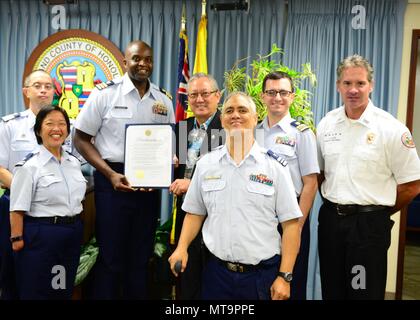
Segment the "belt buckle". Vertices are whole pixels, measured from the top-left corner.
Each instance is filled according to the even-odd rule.
[[[57,216],[54,216],[53,224],[57,224],[58,218]]]
[[[229,270],[233,272],[238,272],[243,273],[244,271],[244,270],[243,266],[235,263],[227,262],[226,265],[228,269]]]
[[[337,203],[336,208],[337,214],[341,216],[346,216],[347,214],[343,212],[340,211],[340,205],[338,204]]]

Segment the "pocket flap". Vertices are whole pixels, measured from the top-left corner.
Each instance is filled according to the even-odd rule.
[[[50,185],[54,183],[57,183],[62,181],[62,178],[55,176],[52,174],[47,174],[49,175],[44,175],[39,178],[39,182],[38,182],[40,186],[44,187],[48,187]]]
[[[207,192],[210,191],[216,191],[221,190],[225,188],[226,182],[223,180],[206,180],[202,183],[202,187],[203,191]]]
[[[247,186],[247,190],[252,193],[261,194],[266,196],[270,196],[274,194],[274,188],[273,186],[269,186],[261,183],[253,182],[254,183],[249,183]]]

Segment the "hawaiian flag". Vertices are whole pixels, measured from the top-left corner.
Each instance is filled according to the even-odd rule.
[[[189,70],[188,47],[188,38],[185,29],[182,27],[179,36],[179,41],[180,45],[178,63],[178,88],[176,98],[176,122],[183,121],[186,117],[186,112],[188,107],[187,102],[187,83],[189,79]]]

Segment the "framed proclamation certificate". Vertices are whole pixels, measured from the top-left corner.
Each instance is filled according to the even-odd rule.
[[[173,171],[173,128],[171,124],[132,124],[126,126],[125,147],[124,173],[132,187],[165,188],[169,187],[172,181]]]

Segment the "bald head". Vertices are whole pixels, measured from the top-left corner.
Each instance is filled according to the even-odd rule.
[[[138,40],[132,42],[127,45],[125,52],[124,65],[127,72],[131,80],[135,83],[147,83],[148,78],[150,77],[153,70],[153,51],[151,47],[146,43],[142,41]]]

